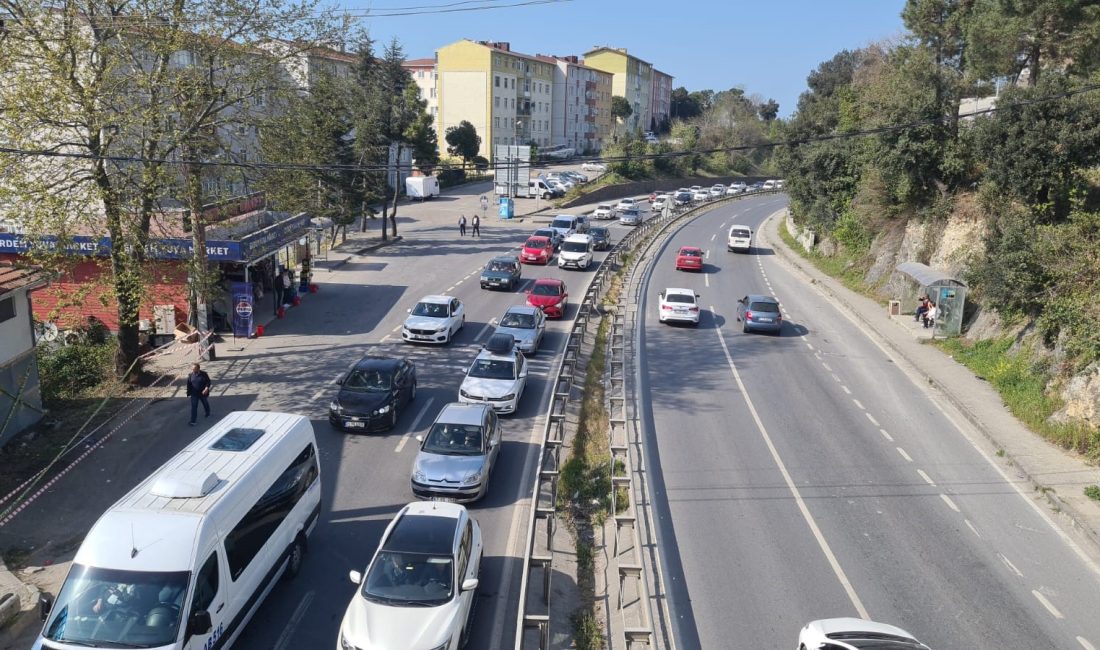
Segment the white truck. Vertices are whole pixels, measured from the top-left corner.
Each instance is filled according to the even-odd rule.
[[[406,179],[406,194],[410,199],[425,200],[440,194],[440,190],[437,177],[433,176],[411,176]]]

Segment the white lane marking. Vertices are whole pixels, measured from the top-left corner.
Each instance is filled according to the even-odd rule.
[[[1080,636],[1077,636],[1076,639],[1081,646],[1086,650],[1096,650],[1095,646],[1094,646],[1086,639]]]
[[[1038,590],[1033,590],[1031,592],[1034,596],[1048,611],[1055,619],[1065,619],[1064,615],[1042,594]]]
[[[389,340],[390,340],[392,335],[388,334],[384,336],[383,336],[379,343],[385,343]]]
[[[957,513],[961,511],[951,498],[945,494],[940,493],[940,498],[954,511]]]
[[[842,385],[841,387],[844,391],[846,393],[849,395],[853,394],[852,393],[845,385]]]
[[[869,620],[869,614],[855,590],[816,522],[772,441],[750,397],[723,337],[719,327],[715,331],[739,390],[767,447],[798,507],[819,546],[860,617]],[[711,313],[717,313],[712,305],[710,305]]]
[[[917,473],[921,476],[924,481],[931,486],[936,486],[935,482],[931,478],[928,474],[921,469],[916,469]]]
[[[720,232],[725,229],[726,224],[723,222],[720,227]]]
[[[417,430],[422,419],[429,409],[434,401],[434,396],[433,398],[429,398],[415,418],[409,430],[401,439],[398,443],[395,449],[395,453],[400,453],[415,431]]]
[[[712,234],[712,236],[710,240],[710,241],[714,241],[716,237],[717,236]]]
[[[400,325],[396,326],[390,331],[393,332],[395,332],[394,333],[400,330],[402,326]]]
[[[901,447],[896,447],[896,449],[901,456],[908,462],[913,462],[912,459],[905,450]]]
[[[841,379],[834,373],[833,375],[832,373],[832,378],[838,383],[842,383]]]
[[[893,442],[894,440],[890,434],[884,429],[880,428],[880,432],[888,441]]]
[[[311,397],[310,401],[316,401],[321,398],[324,394],[324,389],[320,389]]]
[[[982,538],[982,535],[978,531],[974,525],[968,519],[964,519],[964,522],[968,527],[978,538]]]
[[[811,343],[807,342],[806,345],[810,350],[814,350],[814,346]]]
[[[292,636],[304,616],[305,612],[314,599],[315,595],[315,591],[310,591],[305,594],[274,646],[274,650],[282,650],[288,646]]]
[[[709,259],[710,250],[708,249],[705,254],[705,258],[708,259]]]
[[[997,555],[1002,562],[1019,577],[1024,577],[1022,573],[1004,554],[998,553]]]
[[[853,403],[861,410],[866,410],[864,406],[858,399],[852,399]]]
[[[452,285],[452,286],[446,289],[444,293],[449,293],[454,289],[456,285]]]
[[[490,322],[486,323],[476,336],[474,340],[477,341],[481,339],[486,332],[488,330],[494,326],[494,324],[491,320]]]
[[[709,274],[705,274],[704,277],[705,284],[708,288],[709,286]]]
[[[832,368],[827,364],[828,363],[822,362],[822,365],[827,371],[832,372]]]
[[[874,416],[869,413],[865,413],[866,416],[869,420],[875,427],[880,426],[880,424],[874,417]]]

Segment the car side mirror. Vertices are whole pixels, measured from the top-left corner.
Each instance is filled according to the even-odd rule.
[[[461,588],[462,591],[472,591],[478,588],[479,582],[478,578],[471,578],[463,581]]]
[[[411,308],[407,309],[406,308],[406,313],[411,313]]]
[[[422,443],[424,440],[424,436],[422,435],[416,435],[415,438],[415,440]]]
[[[212,629],[212,620],[209,612],[205,610],[200,610],[191,614],[188,623],[188,635],[201,635],[208,634]]]
[[[52,609],[54,602],[53,596],[47,593],[42,593],[39,598],[38,602],[39,608],[39,616],[41,621],[46,621]]]
[[[695,294],[695,298],[699,298],[700,296],[700,294],[696,293]]]
[[[361,584],[362,580],[362,575],[359,571],[355,570],[351,570],[348,575],[350,580],[353,584]]]

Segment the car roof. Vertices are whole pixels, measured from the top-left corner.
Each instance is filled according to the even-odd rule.
[[[702,249],[696,246],[681,246],[679,250],[682,251],[700,251],[700,253]]]
[[[746,225],[738,224],[734,224],[730,226],[730,230],[740,228],[752,230],[750,229],[752,228]]]
[[[779,302],[775,297],[766,295],[758,294],[748,294],[747,298],[749,302],[772,302],[778,304]]]
[[[564,281],[556,278],[538,278],[533,284],[540,285],[547,285],[560,286],[564,284]]]
[[[676,294],[688,294],[694,297],[695,291],[691,289],[681,288],[665,288],[665,295]]]
[[[461,515],[448,509],[440,508],[430,510],[409,506],[402,512],[382,547],[383,550],[399,552],[439,555],[452,555],[454,548],[454,541]],[[435,502],[424,502],[424,504],[441,505],[455,505]]]
[[[527,242],[529,242],[532,240],[536,240],[549,241],[550,238],[548,236],[540,235],[532,235],[528,237]]]
[[[403,360],[399,359],[374,356],[366,356],[359,360],[355,365],[355,369],[366,370],[364,369],[392,370],[398,367]]]
[[[456,402],[446,404],[434,420],[437,423],[481,425],[484,418],[485,410],[491,408],[486,404],[467,404]]]
[[[591,236],[587,234],[583,233],[577,233],[567,236],[565,242],[586,242],[590,240]]]
[[[557,233],[553,229],[549,227],[544,227],[546,228],[541,228],[536,230],[534,236],[545,236],[549,237],[551,234],[545,235],[538,235],[537,233],[541,232],[552,233],[550,234]]]
[[[517,351],[513,346],[512,350],[506,352],[494,351],[484,347],[475,357],[475,361],[488,359],[492,360],[513,362],[517,362]],[[481,424],[480,420],[475,424]],[[510,334],[504,334],[510,336]]]
[[[443,304],[447,304],[455,297],[447,295],[428,295],[421,298],[418,302],[424,303]]]
[[[589,231],[590,235],[594,233],[604,233],[609,232],[608,228],[604,226],[593,226]]]
[[[602,208],[608,208],[612,207],[611,204],[603,203],[604,204],[599,204],[597,205],[597,209]]]
[[[512,313],[519,314],[535,315],[542,310],[540,308],[527,305],[515,305],[508,308],[504,313],[506,314]]]
[[[502,255],[498,256],[495,256],[488,261],[490,262],[501,262],[518,263],[518,257],[514,255]]]

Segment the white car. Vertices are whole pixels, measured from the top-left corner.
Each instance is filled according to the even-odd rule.
[[[751,252],[752,246],[752,230],[747,226],[735,224],[730,227],[728,233],[727,250],[733,252]]]
[[[704,188],[693,190],[693,201],[707,201],[711,199],[711,195],[710,191]]]
[[[483,547],[482,534],[478,524],[462,505],[438,501],[423,501],[406,505],[386,528],[378,548],[364,572],[349,571],[351,581],[360,586],[346,609],[336,643],[336,650],[459,650],[468,638],[472,610],[476,601]]]
[[[607,170],[607,166],[603,163],[598,162],[594,161],[587,161],[581,164],[582,171],[604,172]]]
[[[734,185],[730,185],[725,191],[725,194],[728,196],[737,195],[742,191]]]
[[[891,625],[853,618],[818,619],[809,623],[799,632],[799,650],[859,650],[863,648],[873,648],[887,650],[929,650],[928,646],[922,643],[906,631]]]
[[[719,198],[725,196],[726,186],[720,184],[716,184],[710,188],[710,194],[712,198]]]
[[[659,322],[663,323],[672,321],[687,322],[697,325],[699,321],[699,315],[700,311],[698,303],[699,295],[690,289],[682,288],[667,288],[659,294]]]
[[[572,185],[557,179],[546,179],[545,182],[551,189],[563,195],[572,189]]]
[[[599,204],[592,213],[592,218],[598,220],[607,220],[614,219],[616,215],[616,209],[610,204]]]
[[[402,339],[406,342],[441,343],[449,343],[465,323],[464,306],[458,298],[447,295],[429,295],[421,299],[414,308],[408,310],[409,315],[402,326]]]
[[[615,209],[620,212],[627,210],[636,209],[639,207],[636,199],[627,197],[629,198],[624,198],[619,201]]]
[[[515,413],[525,388],[528,374],[527,360],[515,346],[513,336],[506,334],[494,334],[475,359],[459,389],[459,401],[463,403],[488,404],[499,414]]]
[[[651,202],[651,209],[657,211],[663,210],[669,199],[668,195],[657,195]]]
[[[729,189],[732,190],[736,190],[736,193],[745,193],[748,187],[745,183],[741,182],[735,182],[730,184]]]

